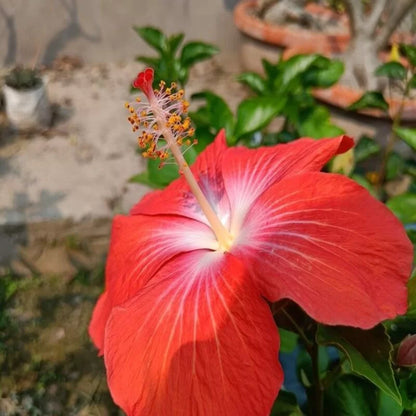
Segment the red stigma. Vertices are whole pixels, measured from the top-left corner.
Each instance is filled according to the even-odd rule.
[[[154,72],[152,68],[146,68],[145,70],[139,73],[133,82],[133,87],[141,89],[144,93],[145,93],[147,97],[152,90],[152,86],[154,78]]]

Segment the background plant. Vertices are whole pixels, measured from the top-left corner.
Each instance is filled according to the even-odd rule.
[[[16,89],[22,90],[35,88],[40,85],[42,81],[38,70],[34,69],[17,66],[13,69],[6,75],[5,80],[6,85]]]
[[[139,36],[152,48],[157,52],[158,56],[154,57],[142,56],[137,56],[136,60],[145,64],[151,67],[155,70],[155,79],[154,84],[156,88],[163,79],[168,85],[172,82],[176,82],[183,86],[185,85],[188,79],[190,68],[196,63],[212,57],[214,55],[220,51],[216,46],[203,42],[195,41],[187,42],[181,47],[184,37],[183,33],[174,34],[168,37],[158,29],[150,26],[140,27],[135,26],[134,29]]]

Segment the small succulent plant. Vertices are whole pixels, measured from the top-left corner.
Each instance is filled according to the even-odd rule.
[[[30,89],[34,88],[40,85],[42,81],[38,70],[34,69],[17,66],[9,72],[5,79],[5,84],[13,88],[21,90]]]

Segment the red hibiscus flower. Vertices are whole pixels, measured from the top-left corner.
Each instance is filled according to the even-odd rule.
[[[133,130],[140,131],[139,143],[145,150],[145,156],[166,159],[171,151],[179,164],[182,176],[164,190],[149,193],[133,208],[129,216],[117,216],[114,220],[106,272],[106,287],[95,308],[90,326],[90,335],[104,357],[110,390],[115,401],[130,415],[198,415],[215,416],[268,415],[282,383],[283,375],[278,359],[279,342],[278,334],[268,303],[287,298],[297,302],[313,319],[326,324],[369,328],[384,320],[406,312],[406,282],[411,270],[412,247],[399,221],[363,188],[344,176],[319,172],[333,156],[352,148],[353,140],[345,136],[324,140],[301,139],[287,144],[253,150],[241,147],[228,148],[222,132],[200,156],[189,170],[176,144],[184,144],[190,134],[189,120],[179,113],[187,107],[180,92],[175,92],[162,84],[160,90],[152,91],[153,72],[147,69],[134,81],[147,95],[149,102],[128,105]]]

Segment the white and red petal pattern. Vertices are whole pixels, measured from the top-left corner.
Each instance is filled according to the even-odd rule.
[[[166,264],[145,288],[129,301],[121,306],[113,309],[106,329],[104,356],[108,374],[108,381],[114,399],[130,416],[149,415],[167,416],[182,415],[216,416],[220,415],[235,416],[248,415],[267,416],[282,382],[283,374],[277,359],[279,341],[274,322],[268,306],[253,284],[241,262],[232,255],[205,250],[199,250],[180,255]]]
[[[223,159],[222,172],[225,187],[230,204],[232,216],[231,233],[236,235],[242,225],[245,216],[256,198],[273,184],[287,176],[304,172],[319,171],[334,156],[350,149],[354,143],[353,139],[345,135],[334,138],[317,140],[306,138],[300,139],[287,144],[282,144],[271,147],[264,147],[256,149],[249,149],[244,147],[230,148]]]
[[[242,230],[231,252],[243,259],[256,276],[261,293],[272,302],[285,297],[296,301],[312,317],[322,323],[347,325],[368,328],[384,320],[405,312],[407,307],[406,282],[410,274],[412,263],[412,246],[401,224],[385,206],[374,198],[363,188],[348,178],[339,175],[316,172],[287,177],[266,190],[255,203],[247,216]]]
[[[178,254],[198,249],[215,249],[217,245],[213,232],[204,224],[187,218],[172,216],[116,216],[113,223],[110,248],[106,268],[106,275],[105,292],[101,296],[94,311],[89,330],[90,335],[97,347],[102,351],[105,325],[112,308],[125,302],[136,295],[141,288],[151,280],[154,275],[165,263]]]

